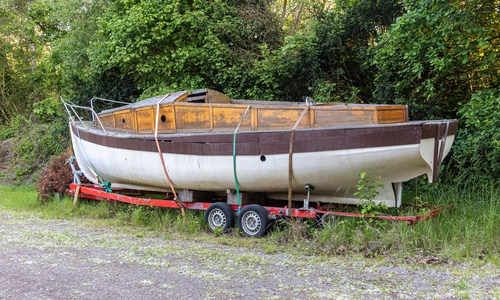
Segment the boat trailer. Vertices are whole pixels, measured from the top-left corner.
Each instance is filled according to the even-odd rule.
[[[224,201],[204,202],[197,201],[185,202],[175,199],[169,194],[126,189],[115,189],[111,192],[106,186],[91,184],[82,184],[78,182],[70,184],[65,193],[75,198],[72,204],[76,205],[79,198],[102,201],[113,203],[117,202],[138,205],[165,208],[184,209],[205,211],[205,221],[212,232],[220,228],[225,232],[233,227],[236,216],[238,226],[245,236],[252,237],[259,237],[264,235],[272,220],[287,217],[316,220],[320,223],[326,223],[336,217],[349,217],[370,218],[394,221],[405,221],[409,225],[415,225],[420,222],[437,216],[448,207],[430,206],[418,206],[427,210],[419,214],[410,216],[370,215],[350,212],[336,211],[327,208],[331,205],[323,207],[318,203],[316,208],[303,207],[290,209],[286,206],[262,206],[258,204],[249,204],[241,206],[228,204]],[[161,199],[147,197],[155,194],[166,196]],[[304,199],[304,206],[309,204],[308,199]]]

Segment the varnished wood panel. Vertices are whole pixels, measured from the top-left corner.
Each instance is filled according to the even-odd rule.
[[[135,117],[131,110],[126,110],[126,111],[114,113],[114,117],[116,126],[116,130],[128,132],[135,132],[135,128],[134,121]]]
[[[210,131],[211,126],[210,121],[210,107],[206,105],[198,105],[194,104],[192,105],[175,105],[176,128],[178,132],[205,132]]]
[[[109,115],[100,116],[99,119],[103,127],[107,129],[114,129],[115,127],[115,119],[113,114],[109,114]],[[100,125],[99,122],[96,122],[96,127],[97,125],[100,129]]]
[[[379,124],[400,123],[407,122],[408,120],[407,115],[407,111],[405,106],[392,106],[384,107],[386,106],[382,106],[377,108],[378,122]]]
[[[257,115],[257,130],[291,130],[299,118],[301,114],[305,107],[293,108],[285,108],[285,109],[277,107],[278,108],[260,108]],[[296,128],[304,128],[309,127],[310,117],[309,113],[302,118],[300,125]]]
[[[178,102],[163,104],[160,108],[158,127],[158,133],[193,132],[233,132],[237,127],[248,106],[235,104],[213,103],[196,103]],[[406,122],[408,118],[406,106],[398,105],[389,106],[371,105],[325,105],[311,106],[300,122],[297,129],[363,125],[399,123]],[[267,105],[251,105],[240,126],[239,131],[291,130],[307,106]],[[148,106],[120,111],[115,111],[112,119],[109,114],[100,116],[105,128],[141,134],[150,134],[154,132],[156,112],[156,106]]]
[[[217,132],[223,131],[234,132],[238,126],[243,116],[244,116],[243,120],[240,126],[239,131],[249,131],[251,128],[251,114],[250,109],[245,116],[246,107],[231,108],[220,106],[213,106],[213,130]]]
[[[172,105],[170,104],[171,105],[160,106],[160,108],[158,116],[158,133],[171,133],[175,132],[175,120],[174,109]],[[154,117],[153,115],[154,121],[156,118],[156,107],[154,110]],[[155,126],[155,124],[152,125]]]
[[[315,127],[335,126],[358,125],[365,125],[374,124],[375,122],[373,109],[368,110],[366,109],[352,109],[347,107],[343,109],[315,109],[314,124]]]
[[[143,134],[150,134],[154,133],[154,127],[155,117],[153,113],[154,112],[152,107],[146,107],[144,108],[136,109],[135,112],[135,117],[137,125],[137,129],[136,133]]]

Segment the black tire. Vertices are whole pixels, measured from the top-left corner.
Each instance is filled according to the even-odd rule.
[[[211,205],[206,211],[204,217],[205,222],[209,228],[211,232],[214,232],[217,228],[221,228],[224,233],[228,231],[234,224],[234,213],[231,209],[229,205],[223,202],[216,202]]]
[[[244,207],[241,211],[238,217],[238,226],[241,231],[248,237],[259,237],[263,236],[266,232],[269,222],[268,214],[266,210],[262,206],[255,204],[251,204]]]

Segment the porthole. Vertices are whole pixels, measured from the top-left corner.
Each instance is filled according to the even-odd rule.
[[[122,123],[125,124],[126,123],[126,119],[122,119]]]
[[[162,115],[161,118],[161,122],[165,123],[166,122],[166,118],[165,115]]]
[[[261,161],[264,162],[266,161],[266,156],[265,155],[261,155],[260,158]]]

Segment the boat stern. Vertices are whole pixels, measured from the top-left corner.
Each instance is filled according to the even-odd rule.
[[[422,157],[428,165],[429,169],[426,173],[429,183],[433,183],[438,181],[442,162],[449,152],[454,141],[458,125],[458,120],[441,120],[439,121],[434,121],[424,122],[422,125],[422,136],[420,146],[420,152]]]

